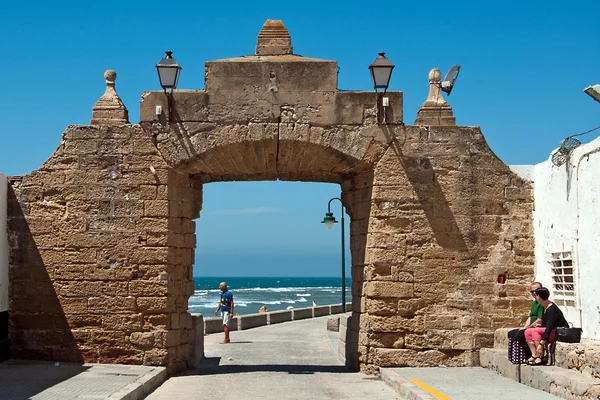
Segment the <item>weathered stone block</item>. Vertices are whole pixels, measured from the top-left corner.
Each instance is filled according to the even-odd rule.
[[[378,281],[365,282],[363,292],[365,296],[376,298],[386,297],[397,298],[409,298],[413,296],[413,283]]]

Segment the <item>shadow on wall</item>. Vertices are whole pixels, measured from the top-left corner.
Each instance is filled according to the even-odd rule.
[[[42,221],[27,221],[13,189],[9,185],[8,194],[9,286],[9,334],[11,341],[11,357],[15,358],[73,362],[83,362],[83,358],[56,293],[51,276],[55,279],[60,278],[62,269],[73,268],[68,265],[61,265],[47,270],[28,224]],[[66,298],[62,301],[86,302],[86,299],[70,299]],[[80,304],[80,313],[85,313],[87,308],[85,304]],[[70,304],[75,312],[78,304]],[[97,349],[88,349],[90,353],[97,352]],[[87,359],[98,358],[92,356]]]
[[[462,236],[454,215],[446,198],[436,178],[436,174],[434,170],[429,157],[409,157],[404,155],[402,151],[402,144],[398,139],[393,131],[386,125],[382,125],[382,130],[388,142],[404,168],[406,175],[418,198],[432,231],[437,244],[446,249],[452,249],[460,252],[467,251],[468,247]]]
[[[461,234],[458,226],[448,202],[436,178],[435,172],[428,157],[403,157],[402,160],[408,179],[416,193],[426,217],[432,230],[433,235],[438,245],[444,248],[455,250],[460,252],[467,251],[468,248]]]
[[[365,256],[369,222],[371,213],[373,193],[374,171],[370,170],[361,173],[349,180],[342,183],[342,197],[344,205],[350,218],[350,230],[351,234],[350,245],[351,252],[352,300],[352,316],[347,327],[346,338],[346,356],[345,360],[346,366],[356,371],[360,370],[360,358],[367,355],[359,353],[359,334],[361,322],[361,311],[363,295],[363,283],[365,279]]]

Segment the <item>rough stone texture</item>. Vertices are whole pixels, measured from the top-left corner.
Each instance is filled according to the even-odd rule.
[[[574,343],[565,343],[557,342],[556,351],[556,365],[565,368],[576,370],[582,373],[583,375],[600,379],[600,344],[596,341],[576,344]]]
[[[172,371],[184,369],[192,362],[193,340],[191,315],[187,313],[187,299],[193,292],[191,273],[195,243],[195,227],[193,219],[197,218],[201,204],[201,189],[193,188],[189,177],[170,169],[154,146],[150,136],[137,125],[103,126],[70,126],[63,135],[62,142],[51,158],[38,170],[27,176],[12,179],[9,191],[9,219],[10,297],[12,352],[15,357],[84,362],[111,362],[166,366]]]
[[[291,38],[284,24],[279,20],[267,20],[259,33],[257,40],[256,55],[281,55],[292,54],[293,50],[291,42]]]
[[[186,302],[193,291],[191,266],[194,262],[195,222],[202,205],[202,185],[211,181],[280,180],[339,183],[351,225],[353,315],[342,329],[349,346],[347,364],[375,374],[380,366],[478,365],[477,349],[491,345],[495,328],[520,325],[529,308],[528,293],[523,289],[533,276],[532,187],[510,171],[489,148],[479,128],[450,126],[403,126],[402,93],[390,91],[387,124],[378,124],[374,93],[337,91],[337,63],[288,55],[243,57],[206,63],[206,91],[175,91],[171,121],[155,120],[155,106],[168,106],[162,91],[143,94],[140,125],[69,126],[57,151],[37,172],[11,181],[9,193],[11,308],[11,336],[16,357],[96,362],[118,362],[168,366],[170,374],[193,363],[193,329]],[[505,285],[495,283],[501,274],[508,278]]]

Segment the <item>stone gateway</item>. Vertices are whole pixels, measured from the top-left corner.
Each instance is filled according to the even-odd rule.
[[[383,366],[477,366],[479,347],[491,347],[496,328],[519,325],[530,304],[523,288],[533,275],[532,197],[530,185],[511,172],[490,150],[479,128],[456,126],[451,107],[439,97],[439,73],[430,73],[430,95],[420,111],[415,126],[404,125],[401,92],[388,92],[389,104],[384,124],[380,117],[373,92],[338,91],[338,63],[294,55],[288,29],[279,21],[268,21],[259,34],[256,55],[208,62],[205,67],[205,90],[176,90],[170,100],[162,91],[142,94],[140,124],[129,124],[127,110],[115,92],[115,71],[106,72],[107,90],[93,109],[92,126],[68,126],[55,153],[33,174],[9,178],[8,199],[11,356],[64,361],[165,365],[171,374],[192,365],[194,356],[192,319],[186,308],[193,291],[192,269],[196,241],[194,220],[200,216],[203,185],[210,182],[272,180],[340,183],[342,199],[351,220],[352,282],[353,312],[349,327],[349,363],[369,373]]]

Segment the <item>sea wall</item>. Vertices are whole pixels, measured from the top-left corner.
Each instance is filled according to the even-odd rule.
[[[268,312],[257,314],[251,314],[235,316],[232,320],[230,330],[244,330],[266,325],[270,325],[283,322],[336,314],[341,313],[341,305],[324,306],[305,308],[300,308],[289,310]],[[206,318],[204,321],[204,335],[215,333],[223,332],[222,322],[221,318]],[[352,303],[346,303],[346,310],[351,311]],[[202,314],[191,314],[194,316]]]

